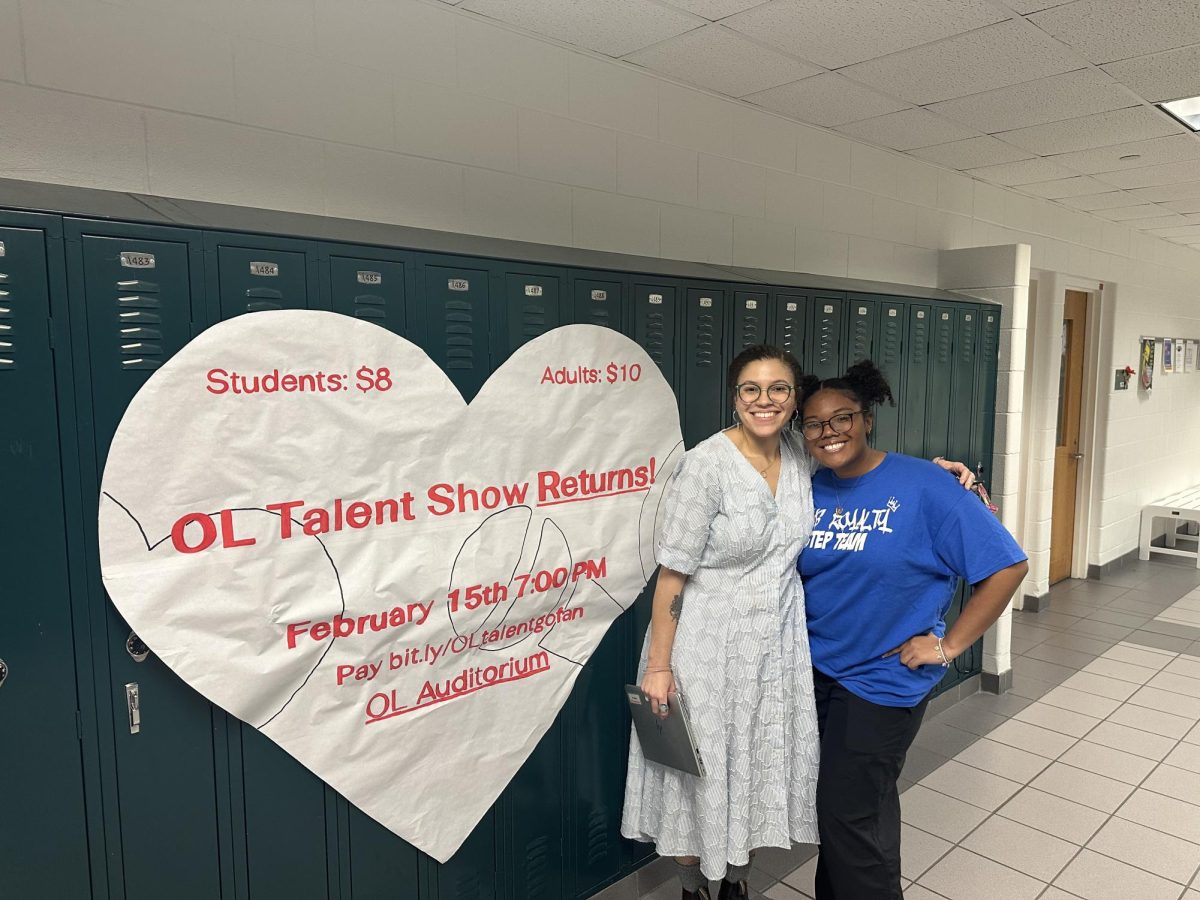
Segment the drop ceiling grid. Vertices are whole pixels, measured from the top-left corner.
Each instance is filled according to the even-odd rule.
[[[1138,228],[1176,223],[1181,212],[1164,204],[1200,200],[1200,139],[1149,104],[1184,93],[1200,94],[1200,2],[1196,0],[900,0],[866,0],[832,5],[824,0],[518,0],[462,0],[460,8],[537,35],[625,61],[811,125],[816,125],[1043,199]]]

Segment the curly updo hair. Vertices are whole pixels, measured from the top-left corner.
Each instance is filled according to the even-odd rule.
[[[744,368],[751,363],[759,361],[770,360],[778,361],[786,365],[791,372],[794,385],[798,396],[800,384],[804,376],[800,364],[793,354],[785,349],[769,344],[756,344],[745,348],[731,362],[727,376],[727,387],[731,397],[735,396],[739,377]]]
[[[863,359],[853,365],[841,376],[822,380],[813,375],[808,375],[801,378],[798,389],[798,409],[801,415],[805,405],[819,390],[834,390],[847,395],[856,400],[864,410],[869,411],[885,401],[894,406],[895,400],[890,387],[883,373],[875,363],[868,359]]]

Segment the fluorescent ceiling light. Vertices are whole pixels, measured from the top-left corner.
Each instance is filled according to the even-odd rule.
[[[1193,131],[1200,131],[1200,97],[1192,97],[1158,104],[1162,109]]]

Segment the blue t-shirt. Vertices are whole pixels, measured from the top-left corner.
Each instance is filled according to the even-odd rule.
[[[941,665],[927,665],[911,671],[899,661],[899,654],[884,658],[884,654],[919,634],[945,635],[944,617],[961,577],[973,585],[1026,557],[1009,532],[973,493],[963,490],[955,478],[931,462],[889,452],[876,468],[858,478],[841,479],[825,468],[813,476],[815,528],[797,563],[805,586],[807,620],[813,665],[860,697],[882,706],[914,707],[945,674]]]

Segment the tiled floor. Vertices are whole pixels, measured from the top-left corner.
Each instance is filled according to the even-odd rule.
[[[925,723],[910,753],[903,777],[903,870],[908,900],[1200,900],[1200,569],[1166,562],[1135,563],[1099,581],[1067,581],[1053,588],[1049,611],[1013,614],[1014,687],[1007,695],[975,695]],[[790,851],[760,851],[750,882],[756,899],[797,900],[813,895],[815,847],[799,846]],[[666,861],[662,860],[599,895],[604,900],[677,900],[680,890]]]

